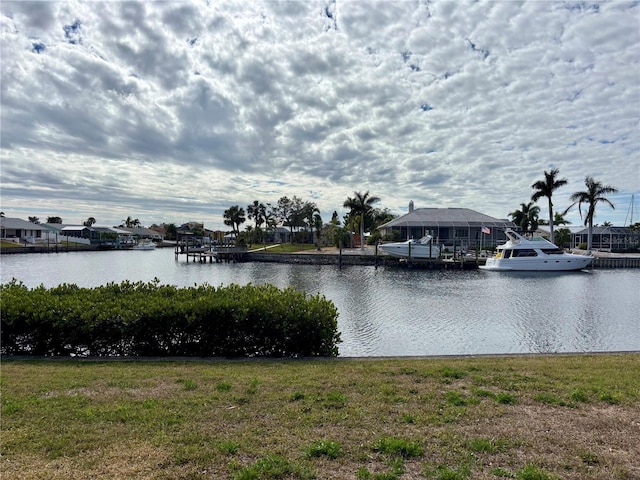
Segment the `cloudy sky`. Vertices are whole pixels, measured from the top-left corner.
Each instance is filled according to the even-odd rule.
[[[326,222],[354,191],[369,191],[394,213],[404,214],[411,199],[417,207],[466,207],[501,219],[532,197],[531,185],[554,166],[570,182],[553,196],[556,209],[568,207],[570,194],[583,189],[586,175],[620,190],[610,197],[617,210],[600,205],[595,222],[629,223],[631,194],[637,194],[634,221],[640,221],[640,2],[567,1],[313,1],[13,2],[1,1],[1,207],[6,216],[61,216],[66,223],[78,223],[93,215],[100,225],[116,225],[129,215],[144,223],[203,221],[208,228],[222,227],[222,211],[233,205],[245,206],[255,200],[274,203],[284,194],[316,202]],[[542,199],[541,218],[547,217],[546,201]],[[580,224],[577,210],[567,217]]]

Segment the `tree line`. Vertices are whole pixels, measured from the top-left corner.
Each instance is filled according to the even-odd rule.
[[[372,243],[380,238],[380,232],[375,231],[379,226],[397,217],[386,208],[382,209],[374,207],[382,199],[367,192],[354,191],[354,197],[347,197],[342,206],[349,210],[340,220],[335,210],[330,221],[325,224],[317,204],[294,195],[293,197],[283,196],[274,204],[255,200],[245,208],[238,205],[231,206],[223,212],[223,223],[230,228],[237,241],[247,243],[265,243],[268,236],[280,226],[289,228],[289,242],[315,243],[319,249],[321,242],[337,245],[341,243],[353,247],[354,232],[359,232],[360,244],[364,248],[364,236],[366,231],[373,232],[368,241]],[[551,242],[561,245],[568,241],[568,230],[561,230],[557,239],[554,226],[570,224],[564,217],[575,206],[588,229],[588,251],[592,246],[593,224],[597,205],[602,204],[616,208],[606,195],[619,192],[615,187],[605,185],[589,176],[585,178],[585,190],[572,193],[570,197],[571,205],[561,212],[554,211],[553,195],[556,190],[568,184],[567,178],[559,178],[559,168],[544,171],[544,179],[535,182],[530,186],[534,190],[529,203],[521,203],[520,207],[507,215],[527,234],[536,231],[540,225],[549,225]],[[534,203],[543,198],[547,199],[549,217],[546,221],[539,218],[540,207]],[[139,219],[128,216],[119,227],[141,227]],[[164,225],[169,239],[174,238],[177,232],[175,224]],[[62,218],[55,216],[47,218],[47,223],[62,223]],[[86,226],[91,226],[97,222],[93,216],[82,223]],[[241,232],[241,227],[248,220],[254,223]],[[28,217],[32,223],[39,223],[39,217]]]
[[[120,227],[141,227],[142,225],[139,219],[134,219],[130,216],[123,220],[119,226]],[[48,216],[47,219],[47,223],[54,224],[63,224],[63,219],[58,216]],[[81,223],[86,227],[90,227],[96,224],[96,218],[91,216],[86,220]],[[36,224],[40,224],[40,219],[36,216],[29,216],[28,218],[29,222]]]
[[[331,220],[325,224],[317,204],[294,195],[293,197],[283,196],[274,204],[255,200],[245,208],[235,204],[223,212],[224,225],[229,226],[239,241],[251,243],[265,242],[269,233],[274,231],[279,226],[288,228],[290,242],[315,243],[319,249],[321,242],[336,244],[351,244],[353,240],[352,232],[360,231],[360,246],[364,246],[364,232],[374,230],[379,226],[396,217],[386,209],[375,208],[374,205],[380,201],[379,197],[371,195],[367,192],[354,192],[354,197],[347,197],[343,205],[350,210],[340,221],[337,211],[333,212]],[[248,219],[254,223],[241,232],[241,227]]]

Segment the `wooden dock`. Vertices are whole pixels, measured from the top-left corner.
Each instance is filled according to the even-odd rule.
[[[175,259],[177,260],[182,256],[186,257],[186,262],[203,263],[241,262],[245,260],[247,251],[246,247],[228,246],[209,246],[205,247],[186,244],[177,244],[175,250]]]

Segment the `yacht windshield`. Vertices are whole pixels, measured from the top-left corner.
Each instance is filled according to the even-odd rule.
[[[554,248],[550,248],[546,249],[541,249],[542,252],[548,255],[553,255],[564,254],[564,251],[558,248],[552,249]]]

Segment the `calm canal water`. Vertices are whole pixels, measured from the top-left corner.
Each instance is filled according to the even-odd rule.
[[[43,283],[47,288],[68,282],[89,288],[110,282],[159,280],[164,284],[183,286],[206,283],[213,285],[270,283],[282,288],[290,286],[311,294],[320,293],[335,303],[339,312],[339,328],[343,341],[339,347],[341,356],[403,356],[616,351],[640,351],[640,269],[605,270],[565,273],[513,273],[474,271],[464,272],[432,271],[362,266],[344,267],[254,263],[228,264],[187,264],[183,257],[175,262],[173,249],[159,249],[154,251],[124,251],[5,255],[0,258],[0,279],[3,284],[14,278],[33,288]]]

